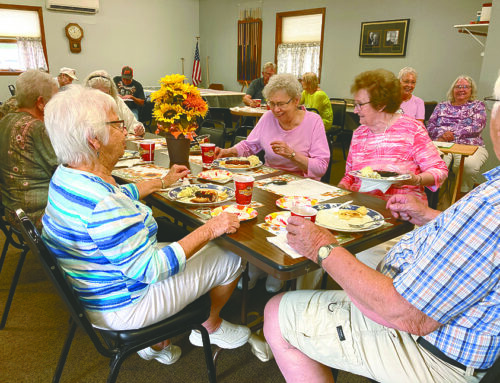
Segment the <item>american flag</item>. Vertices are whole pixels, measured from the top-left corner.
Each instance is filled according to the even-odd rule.
[[[192,82],[194,86],[196,86],[201,83],[202,80],[201,75],[201,69],[199,52],[198,43],[197,41],[196,45],[192,75]]]

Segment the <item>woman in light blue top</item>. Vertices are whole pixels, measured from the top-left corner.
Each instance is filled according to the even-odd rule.
[[[211,316],[204,324],[210,334],[211,342],[225,348],[236,348],[247,342],[250,330],[243,326],[235,326],[221,319],[219,313],[234,289],[241,271],[241,261],[239,257],[207,242],[223,234],[235,232],[240,225],[236,215],[227,213],[213,219],[183,238],[169,238],[178,241],[167,244],[158,242],[157,235],[180,231],[178,226],[174,225],[160,231],[150,208],[141,203],[140,199],[173,183],[188,173],[187,167],[174,166],[165,178],[118,186],[110,173],[124,152],[127,131],[122,122],[118,120],[116,103],[111,97],[97,90],[71,85],[67,91],[59,93],[46,108],[45,120],[50,138],[60,164],[51,180],[42,236],[45,243],[55,255],[82,303],[95,327],[118,330],[142,328],[162,320],[178,312],[200,296],[210,291],[212,302]],[[166,364],[173,364],[180,356],[180,349],[167,341],[140,351],[139,355],[145,359],[154,359]],[[202,346],[200,332],[192,332],[189,339],[194,345]]]

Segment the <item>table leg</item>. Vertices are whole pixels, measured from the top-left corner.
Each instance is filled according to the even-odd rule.
[[[246,325],[247,321],[247,301],[248,293],[249,271],[249,262],[247,262],[245,269],[241,275],[242,281],[242,290],[241,311],[241,324]]]
[[[463,173],[465,156],[464,155],[460,155],[460,163],[457,176],[454,190],[451,202],[451,204],[455,204],[457,197],[457,195],[460,189],[462,181],[462,177]]]

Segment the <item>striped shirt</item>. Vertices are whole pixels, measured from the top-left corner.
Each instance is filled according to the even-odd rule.
[[[424,337],[448,356],[468,367],[483,369],[491,366],[500,352],[500,166],[485,174],[488,181],[478,187],[429,223],[404,236],[402,240],[391,249],[384,260],[383,273],[392,277],[395,288],[405,299],[428,316],[442,324],[440,328]]]
[[[132,184],[117,187],[92,174],[59,165],[50,182],[46,212],[43,218],[43,240],[56,257],[86,310],[91,311],[115,311],[134,304],[147,292],[148,286],[184,270],[186,259],[182,248],[177,242],[162,248],[158,246],[156,238],[157,228],[151,209],[138,201],[139,196],[137,187]]]
[[[417,174],[427,172],[433,175],[435,184],[427,187],[435,192],[448,176],[448,169],[421,123],[412,118],[403,115],[383,133],[373,133],[367,126],[362,125],[354,132],[346,164],[346,173],[340,182],[344,184],[352,191],[359,191],[361,184],[361,179],[349,175],[349,172],[363,169],[368,166],[375,170],[393,171],[402,174],[412,173]],[[427,198],[423,187],[410,185],[399,186],[393,185],[384,193],[378,190],[369,193],[389,199],[392,194],[406,194],[410,193],[427,202]]]

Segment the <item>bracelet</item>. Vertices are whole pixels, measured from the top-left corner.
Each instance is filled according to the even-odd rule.
[[[165,189],[166,188],[165,183],[163,178],[160,178],[162,186],[162,189]]]

